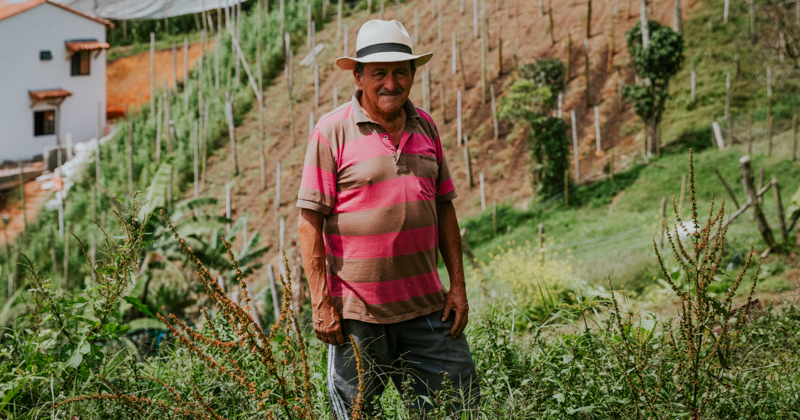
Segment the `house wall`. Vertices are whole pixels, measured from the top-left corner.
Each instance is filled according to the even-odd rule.
[[[62,145],[66,143],[66,133],[71,133],[73,144],[95,138],[97,127],[98,103],[104,112],[106,100],[106,55],[104,50],[96,57],[93,51],[89,76],[72,76],[65,41],[80,39],[95,39],[105,43],[105,25],[48,3],[44,4],[0,21],[0,99],[0,162],[28,159],[41,154],[45,147],[57,145],[56,135],[34,136],[34,110],[54,109],[54,106],[41,103],[32,109],[28,91],[48,89],[65,89],[73,94],[61,103],[60,134]],[[52,60],[40,61],[40,50],[51,50]],[[105,112],[101,113],[102,123],[105,126]]]

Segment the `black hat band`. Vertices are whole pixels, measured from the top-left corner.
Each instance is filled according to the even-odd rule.
[[[403,44],[397,43],[382,43],[378,44],[374,44],[363,48],[357,51],[356,56],[358,58],[362,58],[376,53],[389,52],[396,52],[405,53],[411,55],[412,51],[411,47]]]

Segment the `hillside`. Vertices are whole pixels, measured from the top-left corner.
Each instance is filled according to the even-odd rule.
[[[459,3],[453,0],[441,4],[443,15],[443,41],[438,43],[438,23],[431,18],[430,4],[423,2],[409,2],[401,6],[402,19],[412,36],[414,11],[418,8],[420,24],[418,49],[435,53],[429,65],[431,69],[432,114],[437,123],[459,196],[455,202],[460,218],[480,213],[480,193],[477,184],[478,173],[485,173],[487,201],[526,207],[532,194],[526,175],[528,160],[525,143],[527,134],[522,128],[500,123],[500,139],[494,140],[490,102],[481,103],[479,40],[472,37],[471,6],[467,5],[464,15],[459,14]],[[607,157],[595,157],[594,117],[584,98],[585,79],[582,75],[585,62],[583,47],[586,2],[554,4],[553,14],[555,45],[550,45],[547,15],[539,17],[536,2],[509,1],[507,9],[498,2],[488,2],[488,82],[495,87],[499,100],[515,78],[514,64],[532,62],[540,58],[559,57],[566,62],[568,34],[572,33],[573,45],[571,77],[564,103],[565,113],[574,109],[577,115],[581,154],[582,179],[599,177],[611,152],[617,157],[617,169],[622,170],[629,167],[640,146],[636,131],[623,131],[637,119],[627,105],[617,113],[616,91],[618,72],[607,73],[607,37],[610,32],[612,3],[595,1],[593,5],[591,49],[591,103],[600,107],[603,145]],[[312,67],[301,67],[300,62],[310,50],[306,47],[296,52],[294,64],[295,124],[296,146],[291,144],[285,75],[278,75],[265,89],[266,157],[267,179],[266,191],[260,189],[260,164],[258,156],[257,113],[249,113],[244,124],[236,129],[242,174],[235,178],[225,139],[218,139],[219,150],[210,160],[208,185],[204,187],[203,195],[224,198],[226,181],[231,180],[234,218],[248,211],[251,228],[262,233],[270,245],[278,245],[278,218],[286,217],[287,249],[296,239],[296,200],[311,111],[318,118],[333,108],[333,88],[338,87],[340,104],[350,99],[353,89],[352,75],[335,67],[334,60],[343,53],[335,19],[316,35],[325,46],[320,56],[320,107],[315,109]],[[475,187],[467,189],[463,150],[456,146],[456,90],[463,89],[461,73],[451,74],[451,34],[457,32],[466,72],[466,89],[463,94],[463,130],[470,140]],[[627,52],[624,48],[624,32],[639,20],[638,10],[628,11],[621,7],[616,27],[614,65],[624,65],[627,61]],[[356,9],[342,20],[349,30],[348,52],[354,51],[358,26],[370,18],[379,18],[379,11],[368,15],[364,9]],[[651,6],[651,18],[666,22],[672,15],[671,4],[660,2]],[[282,164],[281,208],[274,211],[275,175],[277,162]],[[503,31],[503,74],[497,74],[497,28]],[[411,99],[422,107],[422,72],[418,70]],[[633,81],[632,69],[622,66],[621,75],[628,83]],[[394,7],[386,7],[386,20],[400,17]],[[441,108],[440,85],[445,85],[446,116]],[[277,246],[273,246],[268,257],[271,264],[277,263]],[[692,4],[684,8],[686,15],[691,14]]]

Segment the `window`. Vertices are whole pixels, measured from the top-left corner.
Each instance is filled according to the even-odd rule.
[[[73,54],[71,60],[71,76],[84,75],[90,75],[90,51],[78,51]]]
[[[34,111],[34,136],[50,135],[55,134],[55,110],[48,110],[44,111]]]
[[[40,53],[40,60],[43,61],[48,61],[52,59],[52,54],[50,50],[41,50]]]

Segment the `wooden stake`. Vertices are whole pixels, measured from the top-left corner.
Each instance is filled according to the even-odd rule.
[[[168,171],[167,199],[167,214],[171,214],[172,210],[173,196],[173,168],[170,164]],[[105,212],[103,214],[103,225],[105,224],[104,220]]]
[[[595,105],[594,110],[595,121],[596,141],[596,155],[601,156],[603,152],[601,145],[601,134],[599,118],[599,107]]]
[[[494,136],[495,140],[499,138],[499,125],[497,115],[497,111],[495,94],[494,85],[490,85],[491,100],[491,104],[493,123],[494,132]]]
[[[758,174],[757,180],[756,191],[761,191],[761,190],[764,185],[764,169],[763,167],[759,169]],[[758,198],[758,202],[762,204],[763,200],[762,198],[759,194]]]
[[[153,31],[150,34],[150,112],[153,112],[155,109],[155,47],[155,35]]]
[[[752,125],[753,125],[752,120],[752,111],[748,111],[748,144],[747,142],[748,148],[748,154],[752,154],[752,144],[753,140]]]
[[[591,30],[592,8],[592,0],[588,0],[587,3],[587,8],[586,29],[586,39],[591,38]]]
[[[334,85],[333,90],[333,109],[339,108],[338,107],[338,86],[336,85]]]
[[[570,111],[572,131],[573,147],[574,164],[576,181],[580,181],[580,177],[579,150],[578,139],[577,134],[575,110]]]
[[[573,44],[571,34],[572,33],[568,33],[567,59],[566,62],[566,83],[567,81],[568,83],[571,78],[571,72],[572,52]]]
[[[479,17],[478,0],[473,0],[473,31],[474,39],[478,39],[479,35],[479,27],[478,25]]]
[[[552,7],[552,0],[550,3],[550,8],[548,12],[549,29],[549,33],[551,41],[551,45],[555,45],[554,30],[553,16]]]
[[[678,209],[678,216],[682,215],[685,199],[685,195],[687,183],[687,175],[688,174],[684,173],[682,175],[681,188]]]
[[[380,3],[380,18],[381,20],[385,20],[385,0],[381,0]]]
[[[199,134],[198,121],[193,121],[192,141],[193,149],[193,186],[194,198],[197,198],[199,195]]]
[[[455,75],[457,71],[457,38],[456,31],[452,31],[452,61],[451,66],[452,70],[452,74]]]
[[[464,144],[464,152],[465,168],[467,179],[468,188],[472,189],[474,185],[473,181],[471,165],[471,160],[469,155],[468,140],[467,136],[465,135],[463,140]]]
[[[173,81],[172,86],[172,90],[173,94],[177,94],[178,90],[177,85],[177,46],[176,41],[172,41],[172,77]]]
[[[745,155],[739,160],[740,172],[745,193],[748,201],[753,210],[753,214],[758,228],[768,248],[775,249],[777,245],[771,230],[763,214],[760,206],[758,202],[757,193],[753,185],[753,178],[751,168],[749,155]]]
[[[58,273],[57,260],[57,256],[55,238],[54,229],[52,225],[50,225],[49,233],[51,252],[51,259],[53,263],[53,275],[54,279],[57,278]]]
[[[128,129],[128,136],[127,134],[128,144],[127,152],[128,158],[128,184],[129,194],[132,200],[134,188],[134,177],[133,140],[133,123],[130,119],[129,112],[126,112],[127,125]]]
[[[681,0],[675,0],[674,19],[673,26],[673,30],[679,33],[679,34],[683,34],[683,20],[682,15]]]
[[[239,170],[237,152],[235,132],[234,121],[233,99],[230,91],[226,91],[225,106],[226,118],[229,130],[229,137],[231,149],[231,155],[234,165],[234,175],[239,176]]]
[[[69,290],[69,286],[68,282],[69,276],[70,241],[71,231],[71,223],[67,222],[65,231],[64,242],[64,252],[63,275],[63,279],[62,286],[65,290]]]
[[[480,172],[479,175],[480,192],[481,200],[481,210],[482,212],[486,210],[485,184],[484,172]]]
[[[184,77],[183,81],[184,101],[185,109],[188,114],[189,107],[189,69],[189,46],[188,37],[184,37]],[[237,81],[238,79],[238,72],[237,74]]]
[[[694,103],[696,100],[696,77],[695,62],[694,58],[692,58],[691,63],[691,101]]]
[[[662,197],[661,201],[659,217],[660,242],[660,248],[663,249],[665,240],[665,233],[666,227],[665,223],[666,215],[666,197]]]
[[[23,241],[27,243],[27,237],[28,225],[26,204],[27,194],[25,188],[25,180],[22,161],[18,161],[19,177],[19,187],[21,202],[21,206],[24,226],[23,227]]]
[[[497,27],[497,63],[498,79],[503,73],[503,42],[501,32],[501,26],[498,20]]]
[[[446,103],[445,88],[445,83],[442,81],[439,82],[440,100],[441,108],[443,123],[447,123]]]
[[[276,189],[274,201],[274,207],[276,212],[278,211],[281,205],[281,162],[279,161],[276,165]]]
[[[768,151],[767,155],[772,157],[773,141],[773,116],[770,115],[767,122],[767,127],[768,147]]]
[[[740,58],[738,46],[738,43],[734,42],[734,48],[735,70],[735,77],[737,82],[741,82],[741,71]]]
[[[281,307],[279,301],[277,286],[276,278],[273,267],[272,265],[268,265],[267,270],[269,277],[270,285],[270,289],[272,297],[272,301],[274,313],[274,318],[276,322],[280,317]]]
[[[793,115],[792,125],[793,139],[792,158],[792,162],[797,162],[798,137],[798,115]]]
[[[102,111],[102,103],[98,101],[97,112],[97,132],[96,137],[97,143],[95,163],[96,175],[96,182],[100,184],[101,174],[101,167],[100,160],[101,162],[100,149],[100,141],[102,137],[103,132],[102,125],[103,118]]]
[[[225,216],[228,220],[225,227],[226,231],[226,235],[230,235],[231,225],[230,221],[232,217],[232,207],[231,190],[230,181],[226,181],[225,186]]]
[[[712,36],[713,30],[713,22],[710,18],[708,21],[708,35],[707,39],[708,43],[708,57],[710,60],[713,59],[713,40]]]
[[[259,156],[260,170],[261,188],[262,192],[266,190],[266,172],[265,167],[266,165],[265,160],[263,143],[259,143]]]
[[[462,98],[461,91],[460,88],[457,92],[457,144],[461,144],[462,134]]]
[[[587,107],[591,106],[590,93],[590,88],[591,84],[590,77],[590,55],[589,42],[588,38],[584,40],[585,52],[585,77],[586,81],[585,98]]]
[[[155,155],[156,165],[160,164],[161,148],[162,122],[163,105],[165,96],[167,94],[162,94],[159,98],[157,111],[156,118],[156,136]]]
[[[570,177],[569,174],[569,170],[565,170],[564,173],[564,201],[565,207],[569,207],[569,181]]]
[[[487,51],[488,47],[487,38],[488,37],[486,25],[485,0],[481,1],[483,6],[482,12],[481,27],[481,102],[482,104],[486,103],[488,98],[487,79],[487,69],[488,65],[487,60]]]
[[[774,176],[771,181],[774,199],[776,203],[777,213],[781,235],[783,240],[786,241],[788,240],[788,234],[784,211],[780,194],[780,189],[778,181]]]
[[[539,223],[538,226],[538,236],[537,234],[538,242],[537,240],[539,252],[542,253],[544,252],[544,227],[543,223]]]
[[[723,20],[723,22],[727,24],[728,23],[729,7],[729,0],[724,0]]]
[[[731,73],[729,70],[726,74],[726,95],[724,115],[726,122],[728,130],[732,129],[731,128],[730,105],[731,83]]]

